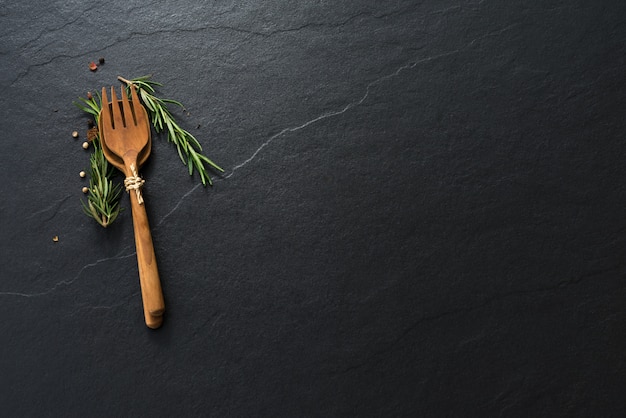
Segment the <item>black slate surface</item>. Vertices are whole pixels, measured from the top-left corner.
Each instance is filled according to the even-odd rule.
[[[477,1],[146,2],[125,0],[112,2],[42,1],[3,3],[0,7],[0,153],[0,263],[0,409],[7,416],[624,416],[626,321],[625,117],[626,2],[618,1]],[[106,231],[82,214],[80,201],[88,155],[70,135],[73,130],[85,131],[85,116],[71,104],[79,95],[116,83],[116,76],[136,77],[150,73],[164,84],[160,95],[181,100],[189,111],[176,114],[226,172],[207,190],[186,173],[170,143],[155,135],[152,158],[141,172],[168,312],[162,329],[150,331],[143,322],[129,209]],[[86,64],[103,56],[107,62],[92,74]]]

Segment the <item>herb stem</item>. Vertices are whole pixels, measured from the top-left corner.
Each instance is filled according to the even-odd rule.
[[[202,153],[202,147],[196,138],[188,131],[182,128],[175,120],[173,115],[166,104],[173,104],[185,109],[181,102],[170,99],[162,99],[154,95],[155,91],[155,86],[161,86],[161,84],[150,80],[150,75],[129,80],[118,75],[118,80],[126,84],[127,86],[134,85],[137,90],[142,101],[151,117],[152,123],[157,132],[167,131],[167,140],[175,145],[179,156],[183,164],[188,166],[190,175],[193,175],[194,169],[199,173],[203,186],[207,184],[212,185],[212,180],[206,168],[211,168],[220,172],[225,171]]]

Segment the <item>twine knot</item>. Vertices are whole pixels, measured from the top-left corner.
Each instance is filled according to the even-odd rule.
[[[130,164],[130,168],[133,176],[129,176],[124,179],[124,185],[127,192],[134,190],[136,194],[137,198],[139,204],[143,204],[143,200],[141,192],[141,188],[144,186],[145,180],[141,178],[138,174],[134,164]]]

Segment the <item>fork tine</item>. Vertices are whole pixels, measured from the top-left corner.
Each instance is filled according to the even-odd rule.
[[[114,129],[119,128],[123,129],[124,123],[123,115],[121,112],[118,99],[115,92],[115,89],[112,85],[111,90],[112,109],[113,121]]]
[[[123,116],[127,127],[133,125],[137,125],[131,108],[129,102],[128,97],[123,86],[121,86],[122,105],[123,111]]]
[[[109,103],[105,87],[103,87],[102,90],[102,98],[101,105],[102,109],[101,118],[104,118],[103,121],[109,123],[107,124],[112,125],[112,121],[109,107]]]
[[[135,110],[135,120],[137,125],[147,124],[146,115],[144,111],[140,108],[141,104],[138,97],[135,86],[131,83],[130,87],[133,104]]]

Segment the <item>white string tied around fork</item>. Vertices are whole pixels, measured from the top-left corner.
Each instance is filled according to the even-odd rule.
[[[141,178],[138,174],[134,164],[130,164],[130,168],[133,176],[129,176],[124,179],[124,185],[127,192],[134,190],[136,194],[138,202],[140,205],[144,202],[142,197],[141,190],[145,182],[145,180]]]

